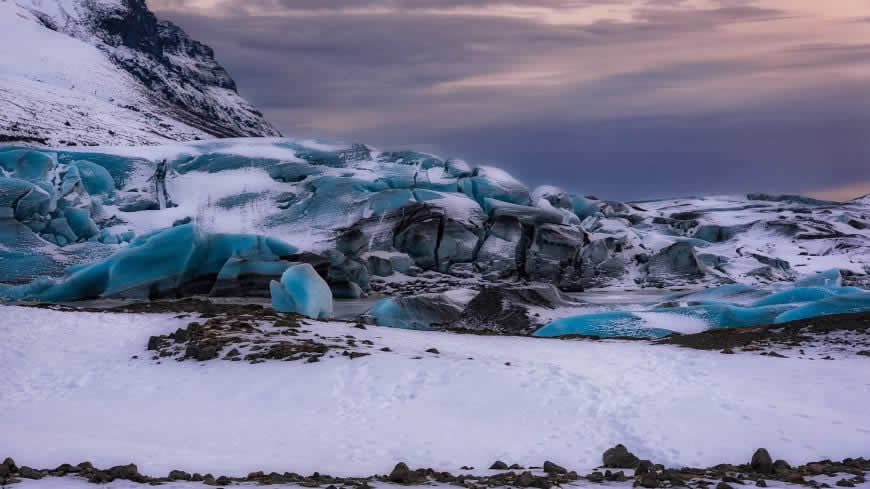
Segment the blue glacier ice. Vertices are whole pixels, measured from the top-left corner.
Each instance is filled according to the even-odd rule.
[[[840,287],[842,284],[842,276],[839,269],[831,269],[811,275],[794,282],[794,287]]]
[[[802,303],[818,301],[832,297],[842,295],[848,295],[856,293],[863,292],[863,290],[855,287],[796,287],[773,294],[758,301],[753,304],[755,306],[762,306],[780,304],[785,304]]]
[[[677,293],[664,298],[665,301],[677,300],[688,301],[716,301],[732,303],[741,302],[756,296],[764,295],[765,293],[757,288],[743,284],[728,284],[723,286],[686,293]]]
[[[851,294],[834,296],[810,303],[783,313],[775,319],[775,323],[781,323],[820,316],[862,312],[866,312],[870,311],[870,292],[861,292]]]
[[[80,265],[69,268],[66,276],[58,280],[43,278],[26,285],[0,285],[0,297],[13,300],[26,300],[52,302],[66,302],[104,297],[158,297],[177,292],[188,287],[190,293],[208,293],[215,278],[221,271],[228,260],[234,257],[252,257],[266,260],[292,254],[298,251],[295,247],[275,239],[258,235],[205,233],[192,224],[188,224],[154,232],[137,238],[127,247],[98,263]],[[196,290],[197,285],[203,285],[203,290]]]
[[[732,327],[745,327],[772,323],[779,315],[793,307],[789,305],[779,305],[759,307],[745,307],[721,303],[706,304],[684,307],[659,308],[652,311],[633,312],[622,311],[588,314],[558,319],[535,332],[534,336],[551,337],[575,334],[603,337],[637,337],[656,338],[666,336],[674,330],[681,330],[682,317],[699,321],[705,329]]]
[[[280,282],[274,281],[270,282],[270,289],[273,308],[281,312],[294,312],[315,319],[327,319],[333,316],[333,297],[329,285],[321,278],[310,264],[304,263],[290,266],[283,274]]]
[[[83,185],[88,194],[93,195],[110,194],[115,191],[115,182],[111,174],[103,167],[86,160],[78,160],[72,163],[74,166]]]
[[[556,337],[568,335],[581,335],[603,337],[632,337],[657,338],[668,336],[673,331],[660,327],[651,327],[647,318],[631,312],[621,311],[588,314],[562,318],[551,322],[534,333],[535,337]]]

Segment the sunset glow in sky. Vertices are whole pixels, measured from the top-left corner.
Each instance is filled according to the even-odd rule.
[[[743,191],[810,193],[831,198],[850,198],[870,191],[870,0],[277,0],[147,0],[158,16],[174,21],[212,47],[248,97],[287,135],[314,136],[372,143],[384,147],[412,147],[503,166],[528,183],[556,183],[572,190],[615,198],[635,198]]]

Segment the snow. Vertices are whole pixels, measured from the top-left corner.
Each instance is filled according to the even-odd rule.
[[[210,138],[209,130],[216,129],[235,134],[278,135],[248,103],[232,90],[209,85],[210,81],[218,84],[223,70],[213,60],[165,53],[174,68],[184,71],[187,80],[180,83],[173,71],[151,57],[122,45],[109,45],[102,40],[109,34],[98,32],[100,16],[118,17],[130,7],[118,0],[16,0],[0,2],[0,27],[5,39],[16,39],[0,46],[0,125],[13,135],[52,145],[81,144],[150,144]],[[113,59],[136,65],[153,77],[162,80],[177,99],[212,106],[215,110],[213,118],[207,121],[200,120],[187,108],[157,97],[137,79],[115,63]]]
[[[348,334],[389,346],[394,351],[352,360],[329,358],[315,364],[271,362],[257,365],[217,361],[204,364],[181,362],[155,363],[142,357],[149,335],[166,334],[192,320],[163,315],[102,314],[0,306],[0,365],[4,371],[0,400],[0,452],[32,466],[47,467],[87,459],[100,467],[135,461],[143,474],[165,474],[171,469],[241,475],[254,470],[363,475],[388,472],[397,461],[454,472],[461,466],[487,467],[496,458],[531,466],[546,459],[580,470],[598,465],[602,451],[618,442],[628,445],[638,456],[675,467],[745,462],[756,447],[766,446],[774,456],[794,462],[865,455],[870,428],[870,370],[861,357],[825,362],[743,355],[729,355],[635,342],[584,342],[446,334],[371,327],[362,331],[347,323],[309,322],[312,333],[334,336]],[[56,481],[27,482],[23,487],[52,488]],[[440,355],[424,352],[434,346]]]
[[[23,487],[29,489],[93,489],[93,484],[89,484],[85,479],[66,477],[68,478],[58,478],[48,477],[38,481],[27,480],[15,486],[18,488]],[[160,485],[166,489],[202,489],[202,482],[171,482]],[[110,489],[141,489],[142,484],[119,480],[101,486]],[[836,477],[823,476],[809,477],[809,479],[833,486],[846,474],[842,474]],[[582,480],[572,483],[564,484],[560,487],[581,488],[587,488],[592,487],[599,488],[603,485]],[[799,489],[803,486],[775,481],[767,481],[767,487],[772,489],[783,488]],[[604,487],[624,489],[633,488],[633,478],[625,482],[607,482]],[[401,486],[393,484],[377,482],[370,482],[369,486],[380,489],[385,488],[394,489]],[[454,488],[457,486],[437,483],[430,483],[426,486],[442,489]],[[277,484],[269,486],[276,489],[301,488],[305,486]],[[865,489],[870,488],[870,482],[854,484],[856,489]],[[261,487],[253,483],[240,484],[239,487]],[[481,472],[493,474],[498,471],[463,471],[463,473],[470,473]],[[712,485],[717,482],[711,480]],[[543,475],[541,472],[535,475]]]

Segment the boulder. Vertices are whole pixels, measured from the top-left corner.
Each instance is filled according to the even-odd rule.
[[[604,452],[602,458],[604,466],[610,468],[635,468],[640,464],[640,459],[633,454],[622,444],[618,444]]]
[[[772,458],[766,449],[760,448],[756,450],[751,459],[750,465],[753,471],[765,474],[771,474],[775,473],[774,464]]]

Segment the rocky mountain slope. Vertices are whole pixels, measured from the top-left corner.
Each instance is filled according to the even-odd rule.
[[[7,0],[0,3],[0,27],[5,39],[16,40],[0,44],[0,141],[58,145],[143,144],[223,137],[280,135],[257,110],[240,96],[230,75],[216,62],[212,49],[192,39],[173,23],[158,20],[148,9],[143,0]]]

